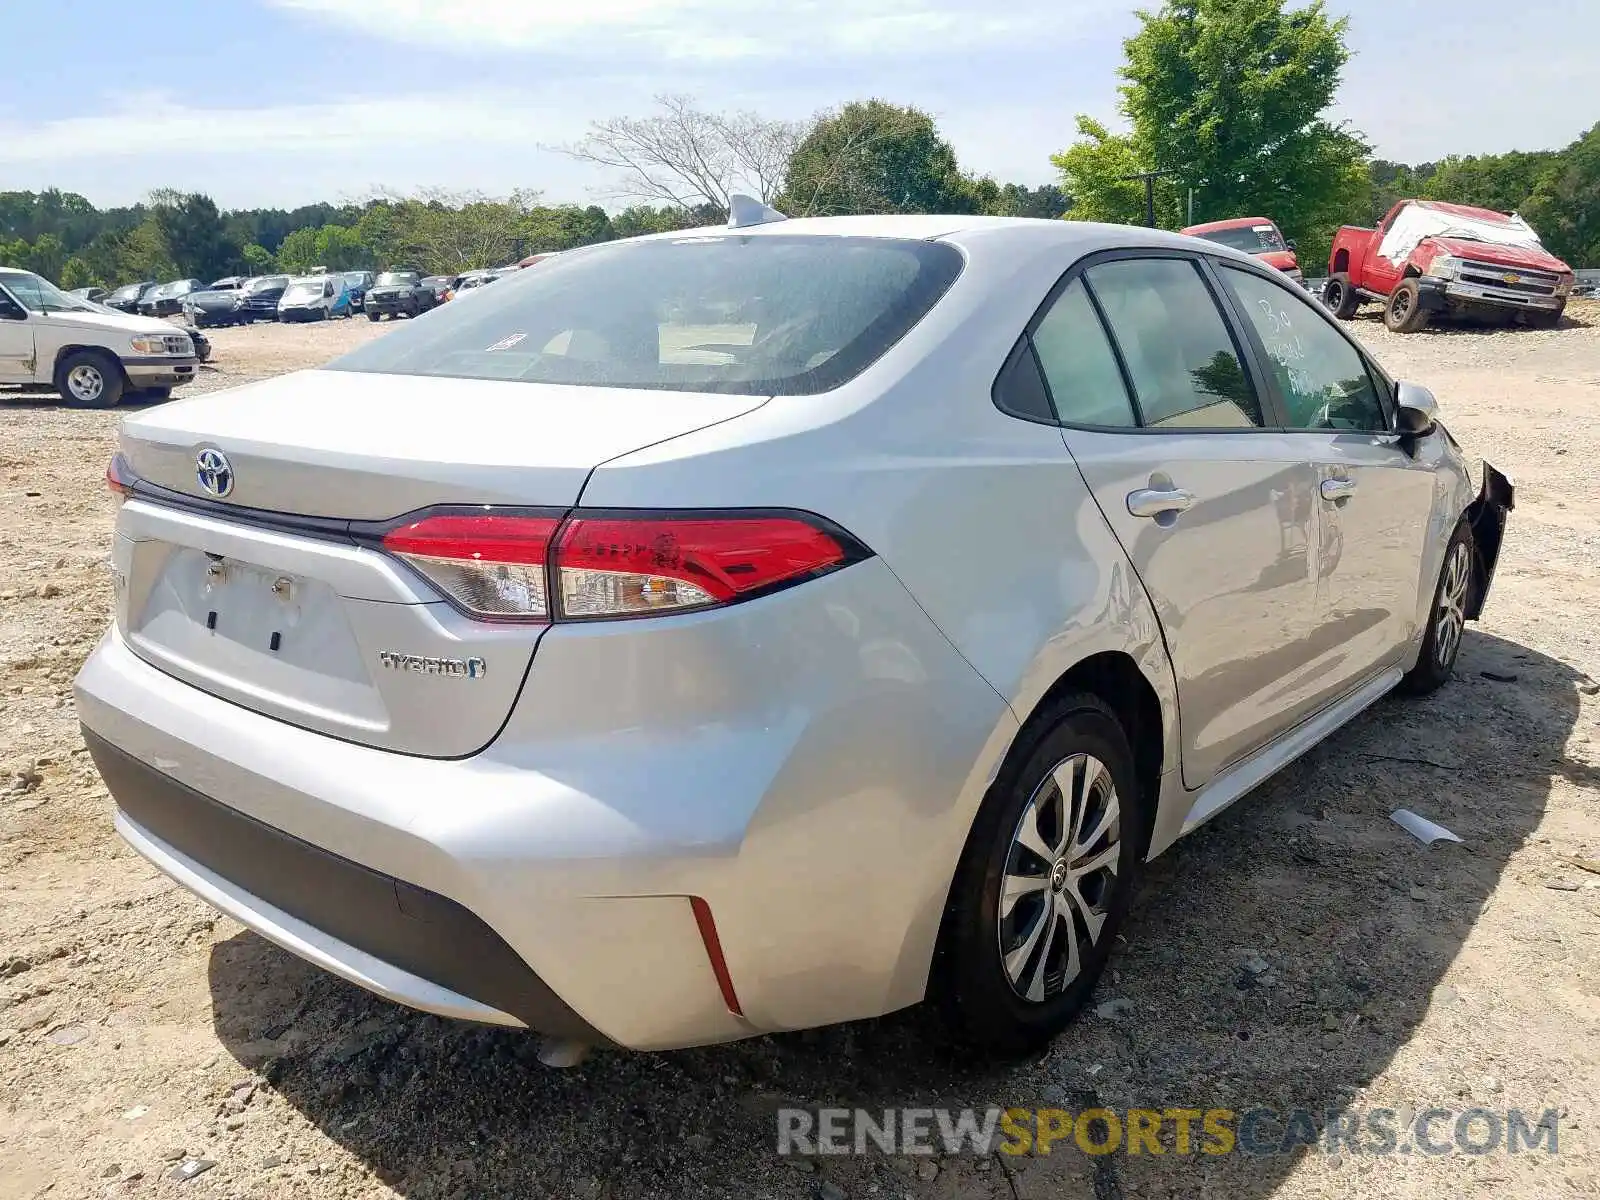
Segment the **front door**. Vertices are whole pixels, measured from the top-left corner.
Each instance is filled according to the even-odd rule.
[[[0,289],[0,383],[25,383],[34,381],[35,344],[32,317],[6,290]]]
[[[1316,692],[1306,641],[1317,612],[1315,557],[1319,536],[1315,473],[1292,437],[1267,429],[1257,388],[1197,262],[1183,254],[1142,257],[1117,256],[1091,264],[1036,321],[1031,334],[1070,452],[1154,603],[1179,687],[1183,783],[1195,789],[1305,716]]]
[[[1431,589],[1433,581],[1418,578],[1433,509],[1435,473],[1431,463],[1415,460],[1397,444],[1386,406],[1386,385],[1329,316],[1294,289],[1262,275],[1219,262],[1218,273],[1239,304],[1271,370],[1293,444],[1318,470],[1316,502],[1320,518],[1318,627],[1313,637],[1323,682],[1321,699],[1328,703],[1403,658],[1416,633],[1420,589]]]

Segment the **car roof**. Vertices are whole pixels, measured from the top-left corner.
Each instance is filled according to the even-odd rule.
[[[1188,226],[1181,231],[1185,234],[1194,235],[1230,229],[1251,228],[1261,225],[1275,225],[1274,221],[1265,217],[1239,217]]]
[[[910,214],[797,218],[741,227],[715,226],[646,235],[634,240],[645,241],[707,236],[846,236],[995,243],[1068,249],[1077,248],[1086,253],[1106,246],[1193,248],[1191,240],[1173,232],[1144,227],[1071,220],[988,216]],[[1208,253],[1227,249],[1208,244]]]
[[[1478,207],[1431,200],[1412,200],[1411,204],[1421,207],[1454,215],[1467,217],[1487,222],[1501,224],[1511,224],[1511,219],[1506,215],[1497,211]]]

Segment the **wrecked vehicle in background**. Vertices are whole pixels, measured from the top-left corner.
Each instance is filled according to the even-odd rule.
[[[1189,226],[1179,231],[1183,234],[1198,237],[1240,250],[1279,270],[1297,282],[1304,282],[1297,256],[1295,243],[1285,237],[1273,220],[1263,217],[1241,217]]]
[[[1574,282],[1573,268],[1544,249],[1535,231],[1520,217],[1469,206],[1422,200],[1403,200],[1396,204],[1376,230],[1346,226],[1337,231],[1330,254],[1329,277],[1323,292],[1324,302],[1341,319],[1351,319],[1365,301],[1382,302],[1386,328],[1407,334],[1422,329],[1436,313],[1501,324],[1522,323],[1547,328],[1558,324]]]

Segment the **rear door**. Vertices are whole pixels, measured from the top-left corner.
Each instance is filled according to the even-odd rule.
[[[1292,441],[1316,467],[1320,519],[1318,629],[1315,636],[1324,702],[1330,701],[1402,658],[1414,635],[1420,590],[1433,582],[1419,578],[1434,505],[1435,471],[1405,452],[1392,431],[1387,383],[1324,310],[1273,278],[1240,265],[1219,261],[1216,271],[1244,317],[1247,333],[1265,362]]]
[[[1314,473],[1294,440],[1268,427],[1277,423],[1225,319],[1199,260],[1179,253],[1119,253],[1094,258],[1073,273],[1029,331],[1070,451],[1152,600],[1178,677],[1184,783],[1195,789],[1305,715],[1316,690],[1307,640],[1316,616]]]
[[[1359,272],[1353,269],[1351,273],[1354,282],[1357,286],[1381,295],[1388,295],[1400,279],[1404,263],[1395,264],[1378,254],[1383,238],[1405,206],[1400,204],[1391,209],[1367,242]]]

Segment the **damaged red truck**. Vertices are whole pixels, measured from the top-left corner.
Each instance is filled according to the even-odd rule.
[[[1323,301],[1341,319],[1351,319],[1365,301],[1382,302],[1384,323],[1391,331],[1407,333],[1423,329],[1434,315],[1445,314],[1484,322],[1552,327],[1558,324],[1575,279],[1571,267],[1545,250],[1535,232],[1520,217],[1475,207],[1423,200],[1403,200],[1396,204],[1376,229],[1342,226],[1334,237]]]

